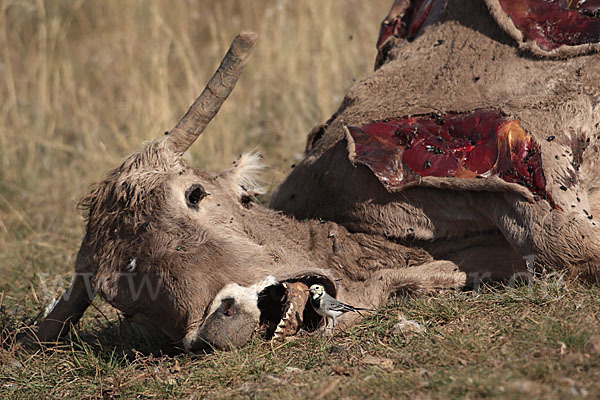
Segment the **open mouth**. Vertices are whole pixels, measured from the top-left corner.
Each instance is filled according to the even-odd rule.
[[[280,340],[296,334],[301,330],[313,332],[323,324],[322,318],[310,305],[308,288],[314,284],[321,284],[330,295],[335,296],[337,291],[333,280],[318,272],[306,271],[295,275],[277,278],[270,275],[250,286],[244,287],[237,284],[228,284],[216,295],[206,313],[203,323],[197,328],[190,330],[183,339],[185,350],[192,353],[205,352],[211,349],[228,350],[246,345],[254,334],[259,334],[266,340]]]
[[[261,313],[259,332],[268,340],[282,340],[287,337],[295,335],[301,330],[309,332],[317,330],[323,324],[323,320],[310,304],[308,288],[312,285],[318,283],[322,284],[331,295],[335,295],[335,287],[329,279],[321,276],[304,276],[293,279],[289,279],[267,287],[259,294],[258,307]]]

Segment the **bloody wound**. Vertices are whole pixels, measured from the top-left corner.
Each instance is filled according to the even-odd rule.
[[[600,39],[600,0],[581,0],[577,1],[559,0],[499,0],[500,5],[523,35],[526,41],[535,41],[542,50],[550,51],[563,45],[573,46],[591,43],[597,43]]]
[[[542,166],[540,148],[532,136],[524,131],[518,120],[508,118],[498,111],[480,111],[467,114],[454,113],[443,115],[434,114],[374,122],[357,127],[349,126],[349,131],[355,141],[356,161],[369,167],[388,188],[400,188],[408,183],[418,181],[420,176],[449,177],[478,179],[496,175],[508,182],[520,184],[528,188],[536,199],[546,199],[553,205],[550,195],[546,190],[546,182]]]

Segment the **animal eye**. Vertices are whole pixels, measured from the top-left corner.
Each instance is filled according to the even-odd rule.
[[[197,208],[197,204],[204,198],[209,195],[200,184],[195,184],[191,186],[186,190],[185,196],[188,206],[193,208]]]

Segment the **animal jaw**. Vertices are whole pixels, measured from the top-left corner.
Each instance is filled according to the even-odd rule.
[[[324,320],[309,303],[309,293],[308,288],[316,284],[323,286],[328,294],[341,300],[350,301],[362,307],[368,306],[371,311],[392,294],[397,292],[428,293],[439,290],[459,289],[466,285],[466,275],[452,263],[433,261],[409,267],[398,264],[394,267],[393,262],[398,263],[399,259],[391,248],[389,258],[391,268],[384,268],[366,274],[360,278],[349,275],[353,267],[351,258],[341,262],[340,267],[327,271],[322,271],[316,268],[298,268],[298,266],[285,268],[285,273],[275,274],[276,284],[257,284],[244,287],[237,285],[228,285],[218,294],[209,314],[205,316],[204,322],[186,337],[186,350],[192,353],[204,351],[208,348],[229,349],[246,344],[257,331],[267,340],[282,340],[297,333],[301,330],[312,332],[323,326]],[[353,312],[337,318],[343,327],[347,327],[358,318]],[[214,305],[225,298],[229,301],[226,309]],[[386,252],[383,237],[381,242],[372,242],[370,246],[382,246],[381,250]],[[244,327],[246,336],[240,333],[240,327]],[[355,255],[360,258],[367,255],[363,253]],[[298,271],[290,275],[289,271],[294,269]],[[358,240],[350,235],[349,239],[353,241]],[[350,250],[342,242],[341,247]],[[318,235],[313,240],[319,241]],[[226,311],[234,308],[234,312]]]
[[[283,339],[288,336],[296,334],[304,325],[307,304],[308,304],[307,285],[300,281],[299,282],[281,283],[285,290],[285,302],[283,308],[282,317],[275,329],[272,340]]]
[[[278,281],[274,276],[270,275],[255,284],[246,287],[238,284],[228,284],[216,295],[206,313],[206,317],[201,325],[194,329],[190,330],[183,340],[184,349],[190,353],[195,353],[212,348],[223,350],[239,347],[249,341],[254,333],[260,332],[265,339],[272,340],[282,340],[286,337],[294,335],[302,328],[308,331],[313,331],[321,324],[320,318],[308,304],[307,284],[318,280],[324,282],[323,277],[311,276]],[[228,301],[227,308],[221,307],[224,301]],[[240,327],[246,328],[246,332],[239,333]],[[227,327],[229,334],[223,332],[223,327]],[[215,334],[218,330],[219,336]]]

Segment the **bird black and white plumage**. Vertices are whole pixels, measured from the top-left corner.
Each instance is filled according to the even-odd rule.
[[[359,311],[376,311],[372,309],[354,307],[350,305],[341,302],[329,295],[325,290],[324,286],[319,284],[313,284],[308,290],[311,296],[310,301],[311,305],[317,313],[326,318],[326,327],[329,326],[330,319],[332,323],[332,331],[336,325],[336,318],[348,312],[356,312],[362,315]]]

